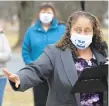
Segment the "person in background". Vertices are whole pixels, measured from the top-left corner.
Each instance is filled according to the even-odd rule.
[[[6,63],[10,60],[11,56],[11,49],[8,41],[5,34],[4,35],[3,29],[4,28],[0,27],[0,106],[2,106],[3,97],[4,93],[4,91],[6,84],[7,79],[6,78],[1,70],[1,69],[6,67]]]
[[[48,3],[45,3],[40,6],[40,7],[38,15],[38,19],[36,20],[35,24],[32,25],[27,29],[22,46],[22,57],[26,65],[31,63],[37,59],[42,53],[45,47],[49,44],[53,44],[57,42],[57,41],[61,39],[61,38],[64,34],[65,30],[65,24],[63,23],[59,23],[59,22],[56,17],[56,13],[55,10],[52,5]],[[34,102],[34,106],[45,106],[48,93],[48,85],[46,79],[43,83],[38,86],[33,88]]]
[[[107,101],[103,102],[104,97],[103,96],[104,92],[100,92],[98,91],[94,92],[80,93],[74,94],[76,93],[71,93],[73,87],[78,78],[84,69],[84,68],[89,67],[100,65],[101,62],[106,62],[106,60],[107,56],[105,52],[105,48],[102,45],[103,40],[102,37],[103,37],[98,19],[92,14],[88,12],[80,11],[76,11],[69,17],[66,26],[66,32],[60,41],[59,40],[56,44],[47,46],[44,50],[43,54],[35,61],[26,66],[16,73],[14,74],[9,72],[5,69],[3,69],[3,71],[9,80],[12,87],[15,91],[24,91],[41,83],[46,80],[47,80],[49,86],[49,90],[48,95],[46,106],[107,106],[105,102]]]

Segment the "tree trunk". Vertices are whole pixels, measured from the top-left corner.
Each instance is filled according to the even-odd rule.
[[[19,23],[20,23],[19,28],[19,37],[18,41],[14,47],[15,48],[21,46],[25,33],[27,29],[30,25],[31,24],[33,19],[34,5],[34,1],[22,1],[20,2],[19,3],[19,7],[18,11]]]
[[[81,10],[84,11],[85,11],[85,1],[80,1],[81,6]]]

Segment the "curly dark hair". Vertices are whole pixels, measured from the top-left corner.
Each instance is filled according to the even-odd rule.
[[[64,35],[60,41],[56,43],[56,47],[60,48],[61,50],[65,50],[66,48],[70,48],[72,52],[73,57],[76,58],[78,58],[76,57],[80,55],[79,54],[76,47],[75,46],[70,39],[71,35],[70,37],[70,33],[72,26],[76,21],[79,17],[83,16],[89,19],[91,22],[93,26],[93,35],[92,42],[90,46],[94,48],[99,52],[106,57],[105,50],[103,46],[102,45],[103,40],[102,37],[103,34],[102,33],[100,30],[100,24],[98,20],[95,16],[88,12],[80,11],[76,11],[78,12],[74,12],[68,19],[66,26],[66,31]]]

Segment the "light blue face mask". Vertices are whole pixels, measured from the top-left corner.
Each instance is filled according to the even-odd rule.
[[[86,47],[90,47],[88,46],[92,43],[92,39],[93,35],[83,35],[75,33],[72,33],[71,36],[71,40],[72,42],[77,48],[82,50],[88,48]]]
[[[39,17],[41,22],[44,24],[50,24],[53,19],[53,14],[45,13],[40,13],[40,17]]]

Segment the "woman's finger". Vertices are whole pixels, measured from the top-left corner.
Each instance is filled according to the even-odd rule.
[[[13,82],[15,82],[17,78],[16,77],[14,74],[10,76],[7,78]]]
[[[7,71],[5,68],[1,70],[6,74],[4,75],[9,76],[13,73]]]
[[[20,84],[20,80],[17,80],[15,83],[16,88],[18,88]]]

